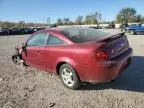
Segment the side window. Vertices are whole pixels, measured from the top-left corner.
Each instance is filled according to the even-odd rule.
[[[29,39],[27,43],[28,46],[41,46],[45,45],[48,38],[48,35],[45,33],[40,33],[36,34]]]
[[[54,45],[63,44],[67,44],[62,40],[60,39],[55,36],[51,35],[50,34],[47,42],[47,45]]]

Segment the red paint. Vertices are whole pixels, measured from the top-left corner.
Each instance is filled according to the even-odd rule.
[[[100,41],[92,41],[81,43],[74,43],[67,38],[62,34],[60,30],[53,30],[49,29],[51,30],[43,30],[39,32],[44,32],[48,33],[53,34],[59,38],[67,43],[67,45],[53,45],[37,47],[27,47],[26,53],[22,53],[23,58],[28,64],[44,70],[49,71],[57,74],[56,70],[58,64],[62,62],[67,63],[68,63],[73,66],[73,67],[77,72],[79,76],[82,81],[95,82],[103,82],[111,80],[116,77],[118,76],[118,75],[124,67],[124,65],[127,61],[131,59],[132,54],[132,50],[129,46],[126,36],[122,36],[117,39],[108,39],[106,38]],[[124,44],[122,43],[127,44],[124,48],[120,49],[121,44]]]

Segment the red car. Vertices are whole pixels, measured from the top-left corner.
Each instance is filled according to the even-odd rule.
[[[123,34],[118,34],[112,35],[101,30],[98,30],[90,28],[84,28],[80,27],[76,28],[72,27],[70,28],[52,29],[42,30],[37,32],[32,35],[22,47],[18,47],[17,50],[18,53],[12,57],[15,63],[23,63],[29,65],[34,66],[43,70],[51,72],[56,74],[60,76],[61,79],[65,86],[71,89],[77,89],[82,83],[80,82],[85,82],[100,83],[110,81],[116,78],[122,70],[126,68],[131,62],[132,54],[132,48],[130,48],[127,38],[127,36]],[[20,59],[19,62],[18,62],[18,58]]]

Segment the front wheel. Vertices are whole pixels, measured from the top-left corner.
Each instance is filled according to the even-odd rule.
[[[20,56],[16,54],[17,55],[13,55],[12,58],[12,62],[13,60],[14,64],[22,66],[28,66],[21,57],[22,56]]]
[[[59,72],[60,76],[61,79],[63,83],[66,87],[74,90],[79,88],[81,84],[80,80],[76,72],[72,66],[68,64],[63,64],[60,68]]]
[[[20,59],[18,55],[14,55],[13,54],[12,59],[15,65],[16,63],[17,65],[20,63]]]
[[[135,31],[134,30],[130,30],[129,33],[130,35],[134,35],[135,33]]]

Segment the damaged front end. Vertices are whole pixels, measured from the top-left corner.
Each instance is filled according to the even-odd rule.
[[[15,47],[15,53],[12,57],[12,62],[13,60],[14,64],[22,66],[26,65],[22,57],[23,47],[25,45],[22,44]]]

